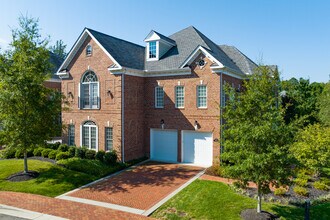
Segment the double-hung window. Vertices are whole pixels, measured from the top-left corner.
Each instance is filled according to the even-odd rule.
[[[184,108],[184,86],[176,86],[175,89],[175,107],[178,108]]]
[[[109,151],[113,149],[113,128],[111,127],[105,127],[105,151]]]
[[[205,85],[198,85],[197,88],[197,107],[200,108],[207,108],[207,86]]]
[[[73,124],[70,124],[68,127],[68,142],[69,146],[71,146],[75,145],[75,128]]]
[[[84,123],[82,127],[82,146],[84,146],[88,148],[93,150],[97,150],[98,148],[97,144],[98,146],[97,139],[98,135],[97,131],[97,127],[95,123],[91,121],[88,121]]]
[[[156,41],[152,41],[150,42],[149,43],[149,54],[148,52],[149,57],[148,55],[149,59],[151,59],[156,58],[157,52],[156,46],[157,47]]]
[[[99,83],[97,77],[95,73],[91,71],[87,72],[83,76],[81,83],[80,91],[81,95],[80,100],[80,108],[85,109],[98,109],[99,107]]]
[[[163,87],[157,86],[159,87],[155,87],[155,108],[164,108],[164,92]]]

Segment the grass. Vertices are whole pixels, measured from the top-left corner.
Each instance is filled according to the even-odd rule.
[[[196,180],[191,184],[157,210],[157,211],[151,215],[156,218],[175,219],[233,219],[231,220],[240,219],[240,213],[245,209],[256,208],[257,203],[254,199],[237,194],[226,185],[222,183],[202,180]],[[263,210],[279,215],[283,219],[292,220],[299,219],[303,219],[304,209],[293,206],[270,203],[262,202]],[[330,219],[330,214],[328,210],[330,209],[330,203],[326,203],[317,206],[313,206],[311,210],[311,219],[319,220],[326,219]]]
[[[6,180],[7,177],[15,173],[19,172],[23,170],[23,160],[0,160],[0,191],[12,191],[29,193],[43,195],[47,196],[54,197],[76,188],[80,186],[84,185],[97,179],[104,175],[115,172],[120,168],[116,167],[109,167],[101,172],[97,173],[91,173],[91,169],[86,169],[86,172],[80,172],[73,170],[67,169],[63,167],[46,162],[35,160],[28,159],[29,170],[33,170],[39,172],[40,174],[38,178],[32,180],[20,182],[11,182]],[[85,163],[80,163],[81,166]],[[79,165],[76,163],[77,167]]]

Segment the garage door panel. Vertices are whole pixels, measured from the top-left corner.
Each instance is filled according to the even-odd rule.
[[[182,134],[182,141],[183,141],[182,145],[183,162],[186,163],[192,163],[198,165],[206,166],[210,166],[212,165],[213,155],[213,138],[212,133],[203,132],[183,131]]]
[[[164,161],[173,162],[177,162],[177,151],[178,135],[176,130],[165,130],[151,129],[150,137],[151,137],[150,141],[151,151],[150,155],[152,160]]]

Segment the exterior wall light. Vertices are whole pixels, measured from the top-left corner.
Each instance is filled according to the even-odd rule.
[[[164,129],[165,124],[164,119],[161,119],[160,123],[161,127],[161,129]]]
[[[198,130],[200,126],[199,125],[197,121],[198,120],[195,120],[194,125],[195,130]]]

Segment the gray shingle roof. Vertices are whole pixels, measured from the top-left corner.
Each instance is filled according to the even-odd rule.
[[[47,80],[54,81],[60,81],[59,77],[55,74],[58,69],[61,65],[63,61],[64,60],[60,58],[55,54],[51,52],[48,53],[50,53],[50,57],[49,57],[51,65],[52,63],[51,75],[51,79]]]
[[[88,30],[97,40],[111,55],[119,64],[125,67],[137,69],[142,70],[144,69],[145,49],[144,47],[124,40],[110,36],[94,30],[87,28]]]
[[[190,26],[168,37],[174,40],[177,46],[171,48],[160,60],[156,61],[149,61],[145,62],[145,69],[149,71],[178,69],[183,63],[192,53],[198,46],[202,46],[213,56],[221,62],[225,66],[237,71],[241,73],[241,71],[226,54],[225,52],[220,49],[217,45],[195,28],[192,26]]]
[[[219,46],[232,60],[240,69],[243,73],[245,73],[252,74],[254,70],[257,66],[257,64],[256,64],[244,54],[234,46],[223,45],[219,45]]]
[[[160,32],[152,31],[155,33],[162,39],[171,43],[175,45],[176,43],[174,40],[159,33]]]

